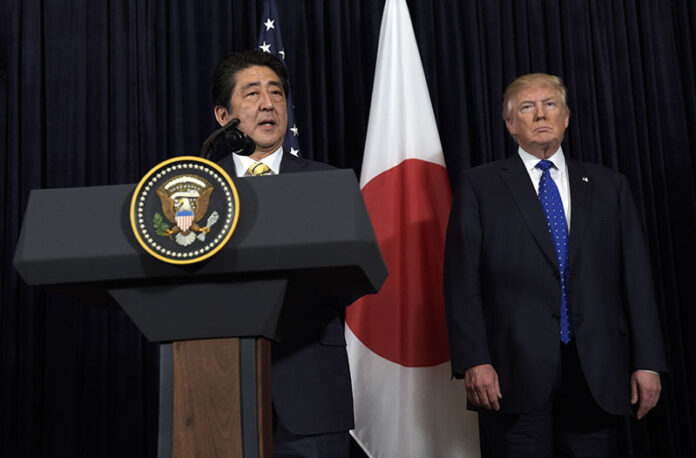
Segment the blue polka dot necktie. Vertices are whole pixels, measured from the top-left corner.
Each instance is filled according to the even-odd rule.
[[[567,269],[568,247],[568,232],[564,209],[558,188],[550,175],[550,168],[555,167],[552,161],[542,160],[535,166],[542,171],[539,185],[539,196],[553,242],[559,268],[561,287],[560,328],[560,337],[562,342],[567,344],[573,335],[572,322],[569,316],[567,296],[568,273]]]

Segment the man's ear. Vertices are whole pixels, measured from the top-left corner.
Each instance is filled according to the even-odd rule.
[[[511,119],[506,119],[505,122],[508,132],[514,137],[515,133],[513,130],[514,128],[514,121]]]
[[[221,105],[216,105],[214,109],[214,113],[217,121],[220,126],[225,126],[231,119],[231,115],[227,109],[227,108]]]

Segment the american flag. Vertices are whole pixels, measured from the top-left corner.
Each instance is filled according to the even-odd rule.
[[[275,0],[265,0],[259,36],[259,47],[262,51],[271,53],[280,58],[285,64],[286,53],[282,43],[277,7]],[[288,151],[296,156],[300,156],[299,131],[295,121],[294,107],[292,96],[288,95],[287,101],[288,123],[288,129],[285,135],[283,146],[285,151]]]

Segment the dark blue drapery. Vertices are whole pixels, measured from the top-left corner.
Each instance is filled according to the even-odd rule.
[[[72,1],[7,0],[2,3],[0,66],[1,241],[0,326],[0,457],[153,457],[156,439],[157,349],[145,340],[122,312],[94,308],[26,287],[10,267],[29,190],[36,188],[135,183],[153,164],[173,155],[195,154],[215,126],[208,91],[212,69],[223,52],[255,46],[263,1],[76,0]],[[628,175],[647,231],[671,372],[664,380],[663,400],[645,422],[628,424],[624,451],[627,457],[696,457],[696,364],[696,345],[691,337],[696,324],[696,206],[696,5],[690,0],[412,0],[408,1],[453,186],[463,169],[510,155],[514,150],[500,117],[503,88],[518,74],[541,70],[562,76],[568,85],[571,120],[564,147],[569,155],[616,169]],[[383,0],[278,0],[304,156],[359,171],[367,123]],[[51,237],[51,222],[46,220],[46,237]]]

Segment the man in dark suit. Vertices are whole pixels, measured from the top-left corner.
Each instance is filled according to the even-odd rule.
[[[344,335],[343,310],[341,306],[324,303],[320,304],[305,304],[298,318],[287,327],[289,331],[282,342],[272,344],[272,395],[274,418],[274,456],[279,457],[347,457],[349,452],[349,431],[353,426],[353,409],[351,383]],[[218,122],[222,127],[237,117],[240,121],[238,128],[256,143],[256,150],[249,157],[230,154],[218,163],[231,174],[240,177],[326,170],[332,168],[325,164],[298,158],[284,151],[282,145],[287,126],[287,110],[286,99],[288,92],[287,74],[282,62],[270,54],[255,50],[225,55],[215,69],[211,91],[215,105],[214,112]]]
[[[553,75],[531,74],[519,78],[506,89],[503,104],[503,119],[520,148],[513,157],[467,170],[455,194],[446,240],[444,287],[453,376],[464,379],[470,408],[478,412],[483,457],[615,456],[620,416],[631,413],[633,403],[639,420],[657,403],[661,387],[659,373],[667,369],[653,289],[650,262],[637,212],[625,178],[616,172],[565,157],[560,145],[570,118],[563,81]]]

